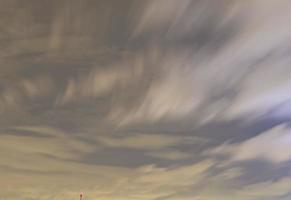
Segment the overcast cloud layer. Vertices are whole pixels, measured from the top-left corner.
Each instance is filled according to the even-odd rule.
[[[79,199],[79,192],[84,192],[84,199],[121,200],[286,200],[291,198],[291,92],[291,0],[149,0],[69,0],[0,0],[0,199],[15,200]]]

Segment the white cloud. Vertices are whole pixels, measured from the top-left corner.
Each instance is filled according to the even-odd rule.
[[[255,111],[254,116],[261,114],[284,102],[291,100],[289,75],[290,71],[290,58],[283,55],[288,51],[291,38],[291,28],[287,26],[290,15],[290,2],[285,0],[264,2],[260,0],[250,2],[238,1],[225,8],[226,13],[222,16],[221,23],[233,23],[237,19],[239,24],[238,32],[231,37],[229,42],[213,55],[209,53],[208,45],[194,53],[186,50],[176,49],[169,51],[162,50],[157,59],[148,58],[143,60],[150,60],[162,71],[158,76],[158,80],[152,82],[145,96],[144,100],[138,107],[128,114],[128,110],[123,111],[122,120],[124,124],[147,121],[151,122],[163,119],[175,119],[187,116],[199,115],[202,124],[212,120],[231,119],[239,117],[244,114]],[[181,31],[179,38],[186,35],[187,31],[183,31],[183,27],[192,27],[197,23],[203,23],[203,19],[197,17],[197,22],[192,22],[193,16],[185,11],[189,6],[188,0],[182,4],[172,1],[163,6],[165,1],[148,1],[142,14],[137,32],[146,32],[157,27],[170,27],[167,33],[174,30]],[[212,10],[206,5],[216,5],[209,2],[198,4],[199,8]],[[235,98],[228,98],[228,91],[233,91]],[[217,26],[217,33],[224,32],[220,28],[225,25]],[[217,93],[220,97],[212,101],[211,97]],[[209,13],[199,14],[207,17]],[[153,47],[152,51],[160,51]],[[168,19],[173,19],[173,25]],[[209,98],[212,102],[207,105]]]
[[[242,87],[237,99],[231,107],[227,110],[226,115],[231,118],[244,114],[248,113],[252,113],[252,117],[257,117],[263,115],[274,108],[279,108],[282,110],[280,112],[274,111],[274,113],[268,113],[277,117],[284,116],[291,116],[290,109],[282,109],[281,106],[287,108],[290,106],[291,96],[289,92],[288,92],[291,88],[291,84],[289,74],[291,73],[289,65],[290,61],[290,58],[280,58],[280,61],[276,62],[274,61],[270,61],[262,64],[263,66],[257,70],[252,71],[252,72],[248,77]]]
[[[164,26],[165,24],[169,26],[173,24],[179,20],[191,2],[190,0],[186,0],[182,2],[178,2],[175,0],[160,0],[156,1],[150,0],[146,2],[145,2],[143,6],[144,8],[140,14],[138,22],[134,31],[134,36],[138,35],[145,32],[150,31],[161,26]]]
[[[153,81],[149,82],[149,86],[144,98],[136,108],[131,109],[132,112],[124,111],[120,118],[122,124],[128,124],[142,122],[153,122],[162,119],[175,119],[186,116],[195,110],[203,100],[205,91],[203,91],[203,87],[200,82],[200,76],[205,76],[205,71],[201,70],[193,70],[191,65],[192,59],[186,58],[186,54],[175,52],[169,52],[166,56],[162,54],[161,49],[152,49],[158,52],[156,56],[143,55],[143,61],[151,60],[155,65],[158,68],[157,73],[154,77]],[[144,66],[147,63],[143,63]]]
[[[218,147],[210,151],[210,154],[215,155],[228,155],[231,161],[243,161],[256,159],[260,159],[268,161],[274,163],[278,163],[291,160],[291,143],[290,128],[285,125],[280,125],[259,135],[249,139],[240,143],[230,144],[225,144]]]

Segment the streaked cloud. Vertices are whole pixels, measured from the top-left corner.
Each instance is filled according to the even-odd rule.
[[[182,145],[189,144],[195,145],[205,141],[205,139],[196,137],[192,137],[188,136],[189,137],[177,136],[173,136],[158,134],[151,134],[153,135],[145,134],[138,134],[126,137],[121,136],[109,137],[101,137],[97,138],[97,140],[106,146],[113,147],[120,147],[138,149],[159,149],[167,147]]]
[[[274,198],[285,195],[289,193],[289,188],[290,182],[291,180],[289,178],[285,178],[280,180],[274,181],[268,181],[254,184],[244,187],[242,191],[240,192],[242,193],[249,196],[257,197],[261,197]]]
[[[243,161],[248,160],[261,159],[272,162],[277,163],[288,161],[291,159],[291,153],[290,144],[291,140],[289,127],[285,125],[280,125],[269,130],[259,135],[237,144],[225,144],[216,148],[211,150],[211,154],[225,154],[229,156],[232,161]]]
[[[177,160],[186,159],[193,156],[192,154],[183,152],[176,150],[171,150],[165,149],[167,150],[159,151],[153,151],[148,153],[148,155],[152,156],[153,157],[164,159],[173,160]]]
[[[0,180],[1,199],[76,199],[82,190],[85,194],[84,199],[149,200],[281,200],[290,198],[290,168],[291,154],[289,133],[290,129],[291,98],[290,93],[290,51],[291,29],[288,25],[291,17],[291,3],[287,0],[255,0],[251,1],[207,0],[149,0],[145,1],[131,0],[64,1],[60,0],[38,1],[2,0],[0,4]]]

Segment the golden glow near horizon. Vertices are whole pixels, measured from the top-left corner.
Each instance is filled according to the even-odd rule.
[[[42,0],[0,0],[0,195],[0,200],[70,200],[74,199],[93,200],[289,200],[291,192],[290,162],[291,158],[291,92],[290,44],[291,40],[291,2],[287,0],[255,0],[251,1],[207,0],[149,0],[145,1],[133,0],[81,0]]]

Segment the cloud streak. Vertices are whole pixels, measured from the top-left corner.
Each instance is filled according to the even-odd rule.
[[[290,50],[291,30],[289,24],[291,3],[287,0],[255,0],[251,1],[207,0],[150,0],[146,1],[130,0],[62,1],[58,0],[21,2],[16,0],[2,0],[0,4],[0,188],[3,199],[72,199],[78,197],[79,191],[84,191],[86,199],[147,200],[203,200],[221,199],[248,200],[282,200],[290,196],[290,170],[289,163],[291,158],[289,133],[290,125]]]

